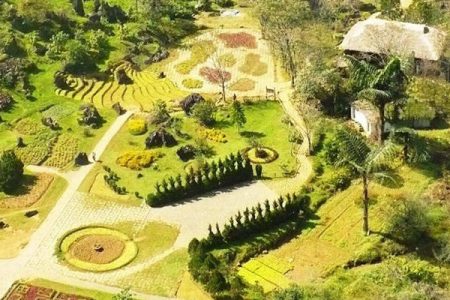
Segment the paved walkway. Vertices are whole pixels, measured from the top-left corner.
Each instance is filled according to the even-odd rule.
[[[40,227],[36,231],[27,245],[21,252],[19,256],[13,259],[7,260],[0,260],[0,295],[4,295],[15,281],[22,278],[22,272],[26,267],[29,260],[37,254],[37,250],[41,242],[48,234],[54,226],[55,221],[73,197],[81,183],[94,166],[94,164],[81,167],[78,170],[69,172],[63,176],[68,180],[69,184],[66,190]],[[99,158],[111,140],[134,112],[129,111],[123,115],[118,117],[95,147],[94,151]],[[56,172],[54,169],[50,172]]]

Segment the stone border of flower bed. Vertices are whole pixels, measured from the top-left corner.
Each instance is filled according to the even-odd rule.
[[[242,150],[243,156],[248,159],[253,163],[256,164],[267,164],[272,162],[278,159],[279,155],[277,151],[272,148],[268,147],[260,147],[264,150],[270,155],[265,159],[256,157],[253,153],[253,155],[249,155],[249,152],[256,149],[253,147],[249,147]]]
[[[100,226],[93,226],[89,227],[83,227],[75,229],[67,233],[58,244],[58,249],[56,250],[60,253],[60,257],[72,266],[86,271],[97,272],[104,272],[118,269],[130,263],[138,254],[138,248],[135,242],[130,239],[127,235],[117,230]],[[84,261],[72,256],[69,251],[71,245],[80,238],[89,235],[111,235],[123,241],[125,246],[120,256],[112,262],[105,264],[98,264]]]

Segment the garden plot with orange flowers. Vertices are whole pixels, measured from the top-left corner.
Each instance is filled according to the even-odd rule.
[[[176,84],[179,88],[191,92],[214,94],[219,97],[222,89],[221,84],[225,81],[227,98],[231,98],[235,93],[237,97],[261,96],[266,94],[266,88],[273,88],[275,80],[274,75],[274,62],[268,45],[259,32],[248,29],[219,29],[206,32],[194,39],[186,41],[186,49],[180,49],[178,58],[166,66],[166,73]]]

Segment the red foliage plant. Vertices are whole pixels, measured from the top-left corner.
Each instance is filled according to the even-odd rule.
[[[258,48],[257,47],[256,37],[248,33],[242,32],[238,32],[240,33],[222,33],[218,35],[218,38],[222,40],[225,44],[227,48],[238,48],[242,47],[252,49]]]
[[[200,75],[206,79],[210,82],[216,84],[222,83],[223,81],[228,82],[231,78],[231,73],[223,70],[212,68],[206,67],[202,67],[200,70]]]

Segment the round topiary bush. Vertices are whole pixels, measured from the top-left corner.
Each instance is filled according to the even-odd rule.
[[[257,164],[263,164],[270,163],[276,160],[279,156],[279,154],[274,149],[267,147],[251,147],[243,150],[243,153],[245,157],[249,159],[252,163]]]
[[[147,125],[144,119],[131,119],[130,121],[129,119],[127,126],[130,133],[130,134],[135,135],[141,135],[147,132]]]
[[[123,267],[132,261],[136,256],[138,252],[137,245],[125,234],[119,231],[110,228],[95,226],[97,227],[86,227],[77,229],[68,233],[60,242],[58,251],[62,254],[62,258],[71,265],[79,269],[94,272],[101,272],[113,270]]]

